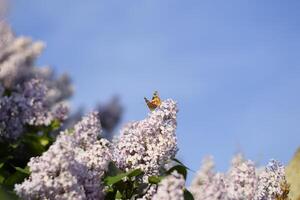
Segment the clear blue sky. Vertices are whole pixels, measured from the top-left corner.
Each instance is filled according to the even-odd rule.
[[[59,72],[68,72],[73,78],[76,89],[76,93],[72,101],[74,107],[85,105],[90,108],[98,101],[105,101],[115,94],[119,94],[126,108],[123,123],[127,121],[141,119],[146,115],[147,109],[143,100],[143,96],[151,96],[152,90],[158,90],[163,98],[173,98],[178,101],[180,111],[178,121],[179,157],[194,170],[198,169],[203,156],[209,154],[214,155],[219,170],[225,170],[233,154],[238,151],[244,152],[248,158],[264,163],[270,158],[279,159],[286,164],[300,143],[300,1],[211,1],[189,0],[185,1],[175,0],[164,1],[160,0],[96,0],[92,1],[72,0],[55,0],[47,1],[35,0],[19,1],[15,0],[11,11],[10,20],[17,34],[27,35],[47,42],[47,48],[38,63],[52,65]]]

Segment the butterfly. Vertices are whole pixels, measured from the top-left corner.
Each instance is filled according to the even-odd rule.
[[[151,111],[155,110],[157,107],[161,105],[161,100],[157,91],[156,90],[153,94],[152,100],[150,102],[145,96],[144,98],[146,103],[148,107]]]

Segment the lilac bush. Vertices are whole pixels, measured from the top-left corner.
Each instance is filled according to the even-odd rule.
[[[72,129],[67,130],[61,133],[54,144],[40,157],[32,158],[29,164],[31,176],[21,184],[15,186],[16,193],[24,199],[103,199],[113,194],[113,199],[126,199],[130,198],[139,199],[187,199],[184,172],[176,172],[178,166],[170,167],[175,169],[169,172],[166,163],[170,163],[175,156],[177,151],[176,137],[175,132],[177,107],[173,100],[169,99],[162,102],[160,106],[150,113],[146,119],[130,123],[121,129],[121,134],[112,143],[101,137],[100,123],[97,117],[97,113],[92,113],[83,119]],[[285,179],[284,167],[276,161],[272,160],[262,171],[256,168],[253,162],[238,155],[232,159],[232,165],[227,173],[215,173],[212,157],[206,158],[203,165],[191,185],[190,189],[195,199],[257,200],[287,199],[288,185]],[[119,171],[115,176],[109,175],[111,169],[109,166],[112,162]],[[128,196],[128,191],[124,185],[129,185],[132,193]],[[141,186],[141,190],[136,189]]]
[[[92,113],[84,118],[71,129],[61,132],[56,141],[42,156],[38,157],[32,158],[28,164],[31,174],[22,184],[18,184],[14,187],[17,194],[24,199],[34,199],[38,198],[47,199],[98,199],[104,196],[103,185],[100,180],[108,169],[109,162],[112,161],[122,170],[127,171],[134,169],[139,169],[144,172],[140,177],[136,177],[140,184],[147,182],[147,178],[151,175],[160,175],[160,170],[164,168],[164,165],[174,157],[177,151],[177,146],[175,133],[177,108],[176,104],[173,100],[169,99],[162,102],[161,106],[154,111],[144,120],[126,125],[121,131],[121,135],[112,143],[101,137],[101,125],[96,113]],[[152,197],[148,191],[148,199]],[[73,197],[79,194],[80,192],[81,196]]]
[[[22,37],[16,37],[8,26],[4,21],[0,21],[0,36],[1,40],[0,47],[0,100],[0,140],[9,139],[17,139],[21,134],[26,132],[25,128],[29,125],[33,126],[50,125],[53,120],[57,120],[62,121],[66,119],[68,112],[68,108],[66,100],[71,95],[73,90],[68,77],[64,75],[60,77],[55,77],[52,71],[49,67],[37,67],[34,65],[36,59],[40,54],[43,48],[43,42],[33,42],[30,38]]]

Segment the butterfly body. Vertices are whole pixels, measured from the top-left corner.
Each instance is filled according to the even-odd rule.
[[[151,100],[152,101],[148,100],[145,96],[144,98],[146,103],[148,107],[151,111],[155,110],[157,107],[161,105],[161,100],[159,96],[157,91],[155,91]]]

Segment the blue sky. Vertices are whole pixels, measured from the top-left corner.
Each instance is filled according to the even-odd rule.
[[[98,101],[108,101],[112,95],[119,94],[126,109],[123,122],[142,119],[148,111],[143,100],[144,95],[150,97],[154,90],[158,90],[163,98],[172,98],[178,101],[180,109],[178,123],[179,158],[194,170],[198,169],[203,155],[212,154],[215,158],[218,169],[225,170],[233,154],[238,151],[244,152],[247,157],[263,164],[271,157],[287,163],[300,143],[300,92],[300,1],[208,1],[190,0],[184,1],[174,0],[170,1],[154,0],[96,0],[92,1],[71,0],[61,1],[57,0],[45,1],[38,0],[18,1],[14,0],[9,19],[16,33],[31,36],[46,42],[47,48],[37,63],[44,65],[52,65],[59,73],[66,72],[73,76],[76,92],[72,101],[74,107],[84,105],[91,109]]]

